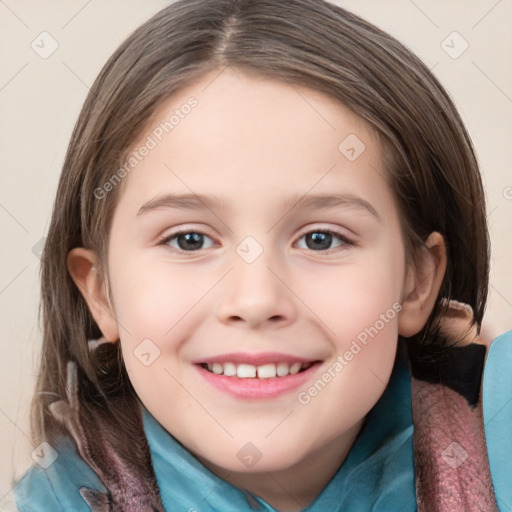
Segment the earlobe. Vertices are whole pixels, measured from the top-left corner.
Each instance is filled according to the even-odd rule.
[[[446,246],[442,234],[433,231],[429,236],[425,243],[419,268],[409,267],[404,287],[404,296],[400,313],[398,319],[398,333],[405,337],[410,337],[418,333],[425,325],[432,311],[445,274],[447,262]]]
[[[73,280],[80,291],[86,302],[90,312],[107,341],[117,341],[119,338],[119,331],[113,308],[109,301],[106,291],[106,286],[99,274],[95,266],[98,261],[97,254],[93,251],[82,248],[74,248],[69,253],[67,259],[67,264],[68,270]]]

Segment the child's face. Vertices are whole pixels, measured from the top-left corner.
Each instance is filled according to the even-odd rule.
[[[342,457],[350,447],[365,415],[381,396],[392,371],[402,313],[398,314],[406,285],[407,269],[397,207],[385,179],[381,150],[377,140],[360,118],[323,94],[280,82],[248,76],[229,69],[214,73],[169,99],[134,148],[139,153],[149,134],[155,142],[128,175],[113,219],[108,261],[112,294],[124,359],[134,388],[149,411],[169,432],[207,464],[239,472],[284,470],[319,457]],[[316,362],[305,374],[247,381],[208,372],[198,364],[214,358],[223,363],[255,363],[251,356],[264,354],[258,365],[277,363]],[[144,208],[146,204],[172,194],[193,196],[186,205],[170,207]],[[173,129],[166,134],[160,127],[176,110]],[[215,205],[192,201],[195,195],[218,199]],[[314,197],[337,195],[345,199],[312,203]],[[192,234],[161,242],[179,229]],[[182,109],[192,95],[198,104]],[[308,202],[304,206],[294,205],[299,197]],[[287,364],[275,368],[285,371]]]

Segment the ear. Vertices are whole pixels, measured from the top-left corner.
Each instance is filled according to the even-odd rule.
[[[113,308],[109,301],[106,291],[106,286],[97,271],[96,264],[98,260],[96,252],[82,248],[74,248],[69,253],[67,259],[67,266],[73,280],[82,294],[94,319],[107,341],[117,341],[119,338],[119,331]]]
[[[425,325],[432,311],[445,274],[447,262],[446,247],[442,235],[437,232],[432,232],[425,243],[418,268],[409,267],[404,287],[404,292],[402,306],[398,319],[398,331],[401,336],[408,337],[417,334]]]

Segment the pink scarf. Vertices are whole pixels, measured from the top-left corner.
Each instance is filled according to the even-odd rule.
[[[481,383],[486,348],[474,334],[471,342],[449,348],[438,345],[409,345],[409,357],[411,364],[411,390],[414,430],[413,437],[418,512],[493,512],[498,510],[494,495],[487,454],[482,414]],[[136,424],[132,425],[141,434],[132,439],[128,453],[124,453],[119,442],[119,432],[122,428],[114,411],[108,421],[98,419],[104,417],[104,408],[87,393],[79,389],[76,364],[69,362],[67,369],[67,399],[52,403],[49,408],[54,417],[65,426],[76,443],[81,456],[97,474],[108,490],[108,495],[82,486],[80,493],[93,512],[164,512],[146,438],[144,432],[140,405],[135,398],[120,398],[113,408],[119,412],[126,411]],[[102,414],[94,414],[94,408],[102,408]]]

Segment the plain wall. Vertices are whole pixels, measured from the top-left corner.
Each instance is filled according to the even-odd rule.
[[[2,62],[0,69],[0,142],[1,154],[0,221],[1,249],[0,286],[1,333],[0,346],[0,511],[14,510],[11,479],[21,474],[32,462],[30,455],[28,414],[41,338],[38,325],[39,267],[38,248],[47,230],[58,179],[70,134],[88,90],[108,57],[130,32],[169,2],[157,0],[50,1],[46,2],[8,0],[0,2],[0,35]],[[439,78],[455,100],[472,138],[481,164],[487,196],[492,248],[491,288],[485,323],[495,335],[512,329],[512,274],[509,268],[512,258],[511,224],[512,218],[512,30],[512,2],[491,0],[339,0],[338,4],[364,17],[395,36],[420,56]],[[58,44],[57,50],[45,59],[40,54],[51,50],[52,39]]]

